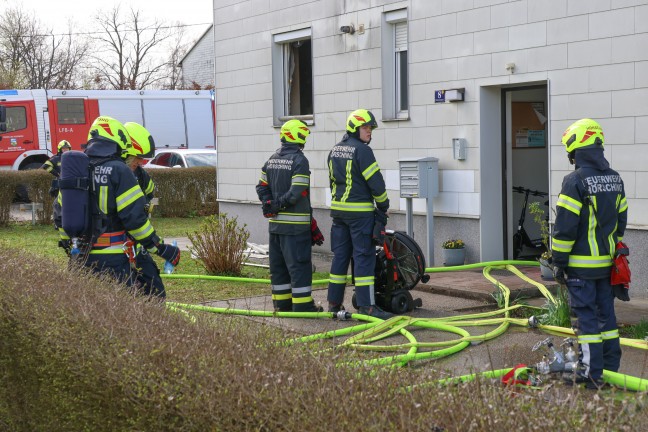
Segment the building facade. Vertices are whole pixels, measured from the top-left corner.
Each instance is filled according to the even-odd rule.
[[[207,29],[187,52],[183,57],[179,63],[182,70],[182,88],[190,89],[196,87],[204,89],[210,89],[214,87],[214,33],[213,24]]]
[[[218,194],[222,211],[237,215],[252,233],[251,241],[267,243],[267,222],[263,219],[254,189],[262,164],[279,145],[278,128],[288,118],[299,118],[309,123],[312,133],[304,150],[311,163],[312,201],[325,236],[331,223],[327,210],[330,200],[326,160],[329,149],[343,137],[347,114],[358,107],[372,110],[380,122],[370,142],[387,183],[392,212],[388,228],[405,229],[409,207],[413,212],[413,234],[425,252],[430,238],[434,265],[442,265],[440,243],[447,238],[461,238],[466,242],[468,262],[499,260],[516,256],[516,235],[527,188],[530,202],[537,201],[551,222],[563,176],[572,170],[560,140],[563,130],[574,121],[587,116],[600,122],[604,130],[606,157],[624,179],[629,206],[629,224],[625,239],[630,246],[635,296],[646,296],[648,271],[638,265],[648,254],[646,228],[648,224],[648,193],[640,186],[648,182],[648,0],[310,0],[214,0],[215,72],[219,161]],[[429,200],[402,198],[400,159],[438,158],[438,194]],[[527,208],[524,228],[532,241],[541,235]],[[426,211],[433,207],[434,235],[426,233]]]

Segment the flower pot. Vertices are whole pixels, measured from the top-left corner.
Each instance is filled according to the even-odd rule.
[[[444,263],[445,266],[456,266],[463,265],[465,261],[465,248],[460,248],[458,249],[442,249],[443,253]]]
[[[552,281],[554,280],[553,271],[549,264],[546,260],[540,259],[539,262],[540,262],[541,276],[542,279],[548,281]]]

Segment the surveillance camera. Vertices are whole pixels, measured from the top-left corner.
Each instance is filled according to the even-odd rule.
[[[355,31],[354,26],[352,25],[348,26],[344,26],[340,27],[340,31],[343,33],[353,34]]]

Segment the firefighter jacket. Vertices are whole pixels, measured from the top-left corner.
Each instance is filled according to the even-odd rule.
[[[62,155],[58,154],[53,156],[40,167],[45,170],[57,178],[60,176],[61,164],[61,156]]]
[[[576,150],[576,170],[564,178],[561,191],[556,205],[557,211],[551,248],[554,265],[565,269],[569,278],[596,279],[610,277],[612,258],[615,248],[616,242],[622,240],[626,228],[628,206],[621,177],[616,171],[612,170],[603,155],[603,149],[584,149]]]
[[[152,200],[154,196],[155,186],[149,174],[140,166],[139,166],[133,171],[141,189],[144,193],[147,203],[148,203]]]
[[[108,142],[91,140],[85,152],[90,157],[90,162],[94,167],[92,200],[96,205],[95,213],[98,209],[99,219],[95,214],[93,225],[102,225],[93,227],[93,242],[91,254],[123,254],[121,235],[127,233],[136,241],[152,252],[156,252],[159,239],[151,223],[145,210],[146,200],[143,192],[135,176],[131,170],[118,156],[114,157],[114,145]]]
[[[270,200],[274,200],[284,205],[276,216],[269,219],[269,233],[295,235],[310,232],[312,211],[309,194],[310,184],[310,170],[308,161],[299,145],[287,143],[283,143],[281,148],[276,151],[263,166],[260,179],[256,189],[259,199],[263,202]]]
[[[374,201],[379,210],[385,213],[390,208],[384,180],[372,150],[369,146],[353,136],[346,134],[340,143],[334,146],[328,156],[328,163],[330,183],[332,197],[331,206],[331,217],[350,218],[366,217],[374,213]]]

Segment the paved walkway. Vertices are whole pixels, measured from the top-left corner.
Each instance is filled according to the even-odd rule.
[[[499,291],[492,283],[483,276],[481,269],[439,273],[431,273],[429,281],[425,284],[421,283],[413,290],[414,297],[418,296],[415,292],[434,294],[446,297],[462,299],[466,305],[471,307],[475,304],[483,305],[494,301],[491,294]],[[535,305],[544,305],[544,299],[536,287],[505,270],[493,270],[490,274],[511,290],[511,299],[526,297],[528,302]],[[648,321],[648,299],[635,299],[628,302],[616,301],[615,307],[619,324],[635,325],[643,319]],[[518,267],[526,276],[546,286],[550,291],[555,292],[557,285],[554,281],[546,281],[541,278],[539,266],[529,266],[527,267]],[[327,272],[330,267],[331,255],[313,254],[313,263],[318,272]],[[190,241],[186,238],[177,238],[178,244],[184,250],[189,249]],[[267,264],[267,258],[263,258],[263,254],[259,254],[253,262]],[[432,303],[424,304],[423,309],[435,307],[430,304],[436,304],[436,299]],[[322,301],[325,305],[325,296]],[[346,291],[352,291],[351,287]]]

